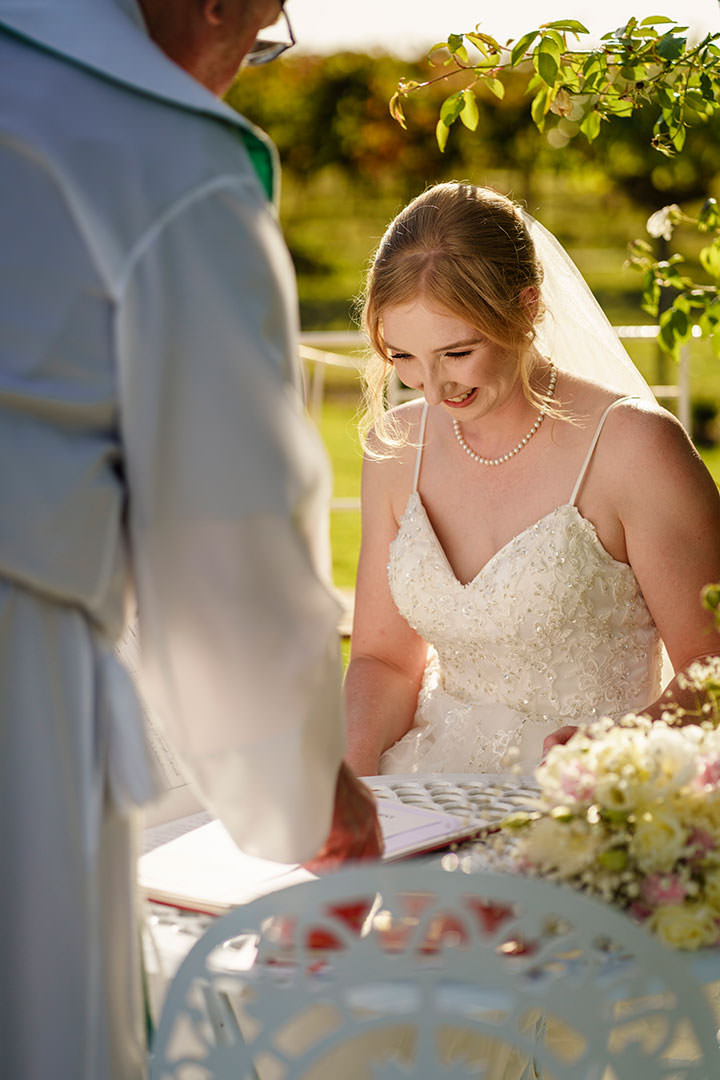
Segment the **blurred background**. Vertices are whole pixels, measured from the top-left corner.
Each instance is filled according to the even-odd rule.
[[[551,19],[578,18],[596,37],[625,23],[630,16],[667,15],[698,36],[720,30],[720,8],[715,0],[634,4],[609,0],[602,5],[510,2],[496,16],[486,4],[457,0],[432,5],[414,0],[366,0],[356,8],[323,0],[289,0],[287,7],[299,44],[276,63],[242,72],[228,94],[229,103],[269,133],[278,146],[283,166],[281,220],[297,271],[302,330],[343,332],[356,328],[353,311],[367,264],[388,222],[406,201],[434,182],[456,178],[493,186],[520,200],[569,250],[614,325],[648,324],[651,320],[641,309],[641,274],[625,265],[628,242],[636,238],[649,239],[645,226],[650,213],[671,202],[695,212],[709,195],[720,197],[720,116],[690,130],[682,154],[670,159],[649,146],[653,117],[643,112],[603,125],[597,141],[548,139],[532,122],[524,78],[504,75],[505,98],[481,94],[477,131],[454,125],[444,154],[436,147],[435,130],[440,103],[453,87],[440,82],[406,103],[407,131],[391,118],[387,105],[401,78],[424,82],[439,72],[426,61],[432,44],[477,26],[503,43]],[[359,492],[361,453],[355,427],[360,398],[357,350],[332,347],[355,363],[325,368],[321,404],[315,413],[332,460],[335,482],[332,542],[336,585],[352,588],[359,541]],[[688,347],[693,439],[718,481],[720,477],[720,364],[704,341]],[[653,384],[676,380],[676,364],[650,339],[627,344],[634,360]],[[676,231],[670,245],[693,263],[699,246],[698,235]]]

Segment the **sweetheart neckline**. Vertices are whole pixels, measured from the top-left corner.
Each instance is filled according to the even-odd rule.
[[[492,563],[517,541],[561,511],[572,510],[581,524],[586,528],[601,554],[611,563],[632,573],[632,568],[629,564],[616,559],[609,553],[600,540],[595,525],[581,514],[575,503],[564,503],[557,506],[510,538],[493,554],[469,581],[463,583],[457,576],[437,535],[418,491],[412,491],[409,497],[401,521],[401,528],[414,497],[422,511],[434,544],[442,557],[453,580],[460,588],[467,589],[474,585]]]

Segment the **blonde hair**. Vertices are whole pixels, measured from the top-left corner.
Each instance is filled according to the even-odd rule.
[[[459,181],[435,185],[411,201],[388,226],[373,259],[361,300],[360,321],[372,347],[364,373],[365,412],[359,424],[365,448],[371,428],[380,442],[389,448],[407,443],[407,434],[386,407],[387,384],[393,370],[382,335],[382,315],[385,308],[406,303],[422,295],[431,298],[434,304],[468,323],[489,340],[517,352],[521,382],[527,399],[540,408],[547,402],[530,387],[530,377],[537,359],[532,347],[535,323],[543,312],[531,317],[532,306],[523,301],[523,295],[539,299],[543,273],[519,207],[509,198],[494,190]]]

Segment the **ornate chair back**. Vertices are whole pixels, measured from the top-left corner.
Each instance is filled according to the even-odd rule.
[[[350,869],[274,893],[220,917],[191,950],[170,985],[153,1049],[150,1080],[398,1080],[402,1077],[503,1080],[656,1080],[709,1080],[720,1075],[720,1053],[709,1007],[682,954],[670,950],[617,910],[567,888],[538,880],[485,872],[450,872],[416,862],[392,866],[374,864]]]

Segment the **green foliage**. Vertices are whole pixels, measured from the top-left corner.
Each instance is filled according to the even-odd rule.
[[[714,118],[720,104],[720,34],[709,34],[694,44],[687,38],[687,28],[664,16],[650,16],[641,20],[631,16],[623,27],[605,34],[599,46],[583,49],[576,43],[590,32],[579,22],[571,19],[545,23],[504,44],[485,34],[453,35],[430,52],[429,62],[443,71],[423,84],[415,80],[412,87],[399,87],[393,99],[393,114],[403,116],[403,98],[459,75],[465,84],[442,101],[435,135],[441,151],[448,146],[451,126],[464,119],[470,97],[490,80],[502,82],[512,73],[523,75],[533,123],[539,132],[545,132],[549,143],[560,149],[581,133],[589,145],[599,139],[604,124],[618,119],[646,121],[651,116],[647,140],[651,149],[669,159],[680,158],[687,144],[689,130]],[[702,233],[711,234],[698,255],[700,266],[707,280],[700,282],[688,273],[682,254],[659,258],[646,241],[635,241],[630,247],[629,263],[643,273],[643,309],[659,321],[659,342],[674,357],[694,334],[707,338],[720,356],[720,230],[716,200],[708,199],[696,220],[672,203],[650,219],[651,235],[668,241],[676,224],[693,224]],[[716,140],[707,153],[697,155],[705,164],[684,172],[685,183],[692,182],[705,170],[704,180],[720,167]],[[639,158],[635,144],[626,147],[625,160]],[[679,183],[684,171],[678,168],[670,183]],[[641,159],[638,173],[648,173],[647,162]],[[632,134],[636,145],[638,127]]]
[[[226,96],[228,103],[269,133],[279,149],[284,175],[303,181],[328,169],[346,174],[357,188],[369,193],[395,186],[401,199],[417,191],[419,178],[462,167],[466,148],[461,144],[448,148],[447,161],[440,160],[434,136],[437,113],[444,95],[440,90],[429,94],[413,112],[413,128],[404,131],[388,119],[388,100],[402,77],[410,90],[422,73],[422,64],[412,65],[391,56],[374,56],[349,52],[328,56],[289,56],[276,65],[241,71]],[[465,103],[464,121],[471,120],[472,102]]]
[[[651,236],[669,241],[678,226],[691,227],[703,238],[703,244],[698,253],[699,264],[706,277],[706,281],[698,281],[688,272],[685,258],[678,252],[666,259],[657,259],[654,250],[647,241],[637,239],[629,245],[629,264],[643,273],[643,308],[660,322],[659,340],[665,350],[676,357],[682,347],[694,335],[709,339],[716,356],[720,356],[720,211],[715,198],[708,198],[697,216],[692,216],[675,204],[668,205],[651,216],[646,227]],[[663,308],[663,299],[670,294],[671,303]]]
[[[720,632],[720,585],[716,584],[711,584],[704,588],[702,594],[702,602],[705,609],[713,613],[715,624]]]
[[[390,105],[393,115],[404,124],[403,102],[408,96],[459,75],[465,80],[461,95],[474,94],[483,86],[491,85],[494,93],[510,71],[522,71],[531,100],[531,116],[539,131],[560,124],[568,138],[581,132],[590,143],[598,137],[603,122],[618,117],[628,117],[645,105],[655,110],[650,144],[660,152],[671,156],[684,148],[688,128],[706,120],[716,111],[720,94],[720,34],[708,34],[699,43],[690,43],[684,28],[665,16],[650,16],[644,19],[630,18],[624,27],[606,34],[597,48],[583,49],[575,43],[590,32],[577,20],[568,19],[546,23],[502,45],[490,35],[473,32],[452,35],[430,52],[430,63],[445,70],[434,78],[399,85]],[[463,114],[454,104],[459,94],[455,90],[441,107],[436,137],[441,150],[447,146],[449,129]]]

